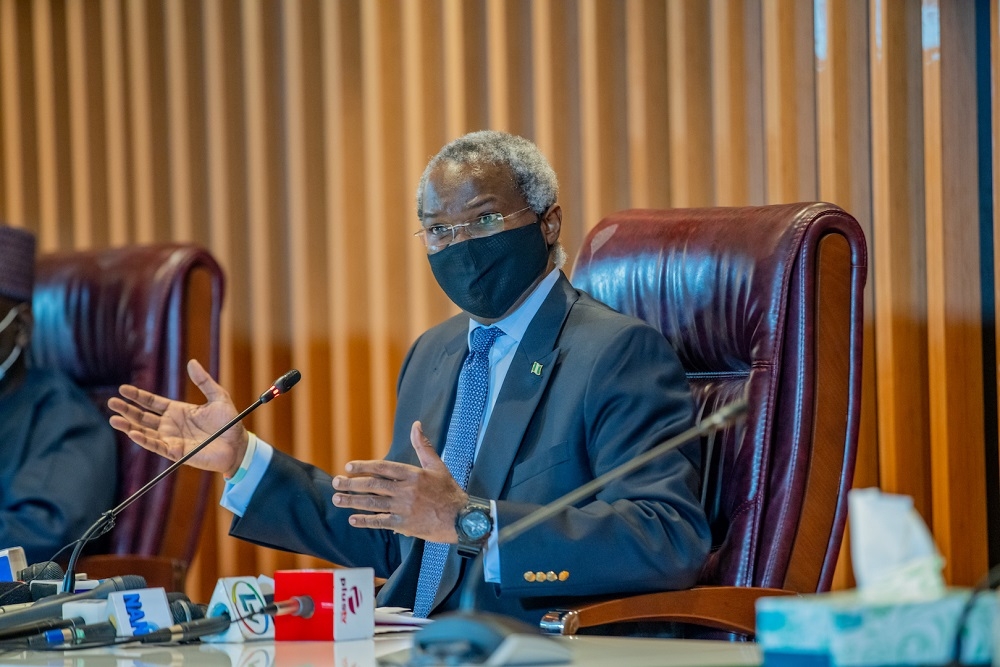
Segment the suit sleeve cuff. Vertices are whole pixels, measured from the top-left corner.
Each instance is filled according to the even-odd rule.
[[[273,447],[250,432],[248,446],[244,458],[236,474],[231,478],[226,480],[226,484],[220,501],[220,505],[242,518],[250,501],[269,465],[273,454]]]
[[[483,555],[484,575],[486,582],[498,584],[501,583],[500,555],[498,545],[498,534],[499,532],[497,508],[495,500],[490,500],[491,510],[491,514],[494,518],[493,527],[487,541],[485,551]]]

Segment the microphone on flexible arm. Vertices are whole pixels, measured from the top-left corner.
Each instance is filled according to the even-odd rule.
[[[233,621],[227,609],[226,610],[219,614],[189,621],[183,622],[136,637],[142,643],[180,642],[225,632]],[[301,595],[282,601],[272,602],[250,616],[265,614],[273,617],[287,615],[292,615],[310,619],[315,610],[315,604],[311,596]],[[240,621],[247,617],[234,619]]]
[[[106,599],[111,592],[146,588],[146,582],[143,577],[135,575],[123,575],[102,580],[96,587],[83,592],[72,594],[62,593],[45,598],[27,607],[0,616],[0,640],[10,639],[32,635],[55,626],[46,627],[39,629],[34,622],[61,616],[64,603],[90,599]]]
[[[293,368],[277,379],[269,389],[262,393],[256,401],[237,415],[196,447],[170,465],[116,507],[103,513],[84,533],[77,541],[71,555],[66,569],[62,588],[63,592],[73,591],[76,564],[87,542],[106,533],[114,527],[115,518],[124,510],[220,436],[260,406],[289,391],[301,378],[301,373]]]
[[[472,562],[462,586],[459,611],[442,615],[415,633],[413,640],[413,652],[422,658],[433,660],[435,664],[485,663],[488,659],[490,664],[520,664],[528,662],[540,664],[568,662],[571,658],[567,647],[539,633],[539,629],[517,619],[497,614],[476,611],[475,590],[483,575],[483,555],[481,551]],[[497,538],[498,546],[506,543],[578,502],[595,494],[607,485],[688,442],[728,425],[747,412],[746,398],[740,398],[724,406],[694,426],[532,512],[499,531]]]
[[[45,648],[64,645],[77,646],[85,644],[114,642],[122,637],[117,623],[112,619],[104,622],[85,624],[81,622],[67,624],[62,627],[41,632],[27,640],[27,647],[32,648]],[[194,605],[184,595],[182,599],[176,599],[170,602],[170,610],[173,622],[178,624],[205,618],[205,609],[203,605]],[[142,635],[135,635],[132,639],[141,639]]]

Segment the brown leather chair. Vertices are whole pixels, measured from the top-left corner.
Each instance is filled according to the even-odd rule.
[[[711,525],[713,545],[695,589],[599,601],[573,609],[552,611],[541,621],[544,630],[571,635],[581,628],[625,621],[668,621],[692,623],[746,636],[754,635],[754,600],[764,595],[829,591],[843,535],[856,452],[860,409],[863,289],[866,275],[866,245],[860,226],[848,213],[830,204],[806,203],[757,207],[625,211],[608,216],[587,235],[573,271],[573,284],[622,312],[639,317],[660,330],[672,342],[686,370],[701,416],[744,394],[750,408],[743,424],[718,432],[703,442],[703,503]]]
[[[121,383],[129,383],[169,397],[199,401],[200,395],[187,378],[186,361],[197,357],[215,377],[218,373],[220,316],[224,282],[219,264],[204,250],[193,245],[167,244],[40,255],[33,301],[35,327],[32,342],[33,364],[60,368],[84,389],[103,413],[110,414],[105,403]],[[107,554],[82,558],[78,570],[97,577],[124,574],[142,574],[150,586],[162,586],[169,591],[183,591],[188,566],[196,550],[211,478],[208,474],[184,466],[120,514],[108,537]],[[122,500],[168,466],[169,462],[138,447],[117,431],[119,452],[118,501]]]

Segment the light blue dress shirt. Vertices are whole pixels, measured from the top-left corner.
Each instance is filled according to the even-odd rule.
[[[497,339],[490,352],[489,394],[482,424],[478,436],[476,452],[477,456],[498,395],[516,351],[528,327],[559,277],[560,269],[554,269],[543,279],[529,296],[512,314],[492,325],[503,330],[505,335]],[[273,456],[273,447],[251,433],[246,454],[237,474],[226,483],[221,500],[221,506],[242,517]],[[484,573],[486,582],[500,583],[500,557],[497,541],[499,527],[495,522],[484,555]],[[473,329],[482,325],[470,318],[468,336],[470,342]],[[493,517],[497,516],[495,499],[491,501]]]

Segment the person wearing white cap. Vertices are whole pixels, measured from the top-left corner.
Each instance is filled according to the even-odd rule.
[[[23,547],[29,563],[50,559],[64,546],[79,537],[100,513],[113,506],[117,459],[114,434],[85,394],[64,375],[53,370],[30,367],[29,348],[33,323],[31,304],[34,283],[35,237],[28,231],[0,224],[0,548]]]

